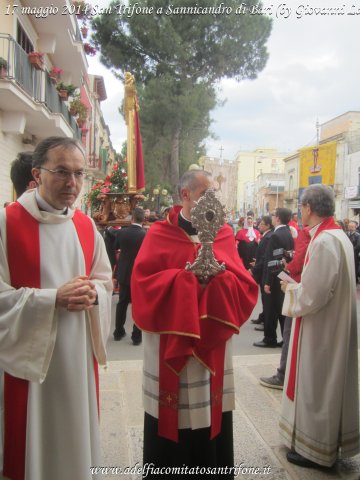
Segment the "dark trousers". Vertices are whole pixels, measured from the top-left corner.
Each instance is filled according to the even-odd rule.
[[[119,300],[116,309],[116,315],[114,336],[121,336],[126,332],[124,327],[126,320],[127,309],[130,302],[131,304],[131,292],[130,285],[121,284],[119,292]],[[141,331],[134,323],[131,339],[135,341],[141,341],[142,336]]]
[[[144,423],[144,440],[143,465],[151,464],[155,467],[182,467],[195,468],[228,467],[226,475],[226,470],[217,474],[204,474],[198,473],[197,475],[185,474],[166,473],[159,475],[149,472],[147,476],[142,478],[158,480],[163,479],[173,480],[181,479],[194,479],[219,480],[223,479],[232,480],[234,477],[234,472],[229,472],[230,467],[234,467],[233,436],[233,431],[232,412],[224,412],[222,416],[222,425],[220,434],[210,441],[210,428],[203,428],[195,430],[187,429],[183,429],[179,430],[179,442],[177,443],[164,438],[158,435],[158,420],[145,412]]]
[[[359,259],[355,257],[355,280],[356,284],[358,283],[359,269]]]
[[[263,309],[261,313],[260,313],[258,318],[264,325],[265,321],[265,308],[266,300],[267,299],[263,298],[267,296],[267,293],[266,295],[263,289],[263,286],[260,286],[261,295],[262,309]]]
[[[263,298],[264,318],[264,342],[271,343],[277,343],[277,334],[276,332],[278,321],[280,322],[281,332],[283,334],[285,316],[282,315],[282,309],[284,298],[284,294],[281,290],[280,283],[276,282],[271,287],[271,294],[264,294]]]
[[[291,317],[285,317],[283,333],[283,344],[282,348],[279,368],[277,370],[277,375],[283,382],[285,377],[285,376],[289,345],[293,318]]]

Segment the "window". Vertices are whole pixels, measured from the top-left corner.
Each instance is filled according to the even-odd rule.
[[[34,49],[33,45],[22,26],[21,25],[18,20],[17,25],[17,42],[27,54],[31,52],[35,50]]]
[[[294,176],[290,175],[289,180],[289,192],[292,192],[293,188],[293,177]]]

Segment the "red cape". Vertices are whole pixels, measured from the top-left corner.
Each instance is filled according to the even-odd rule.
[[[247,237],[248,228],[242,228],[242,229],[238,231],[235,237],[235,239],[237,242],[241,241],[245,241],[246,243],[250,243],[250,240],[248,236]],[[260,242],[262,236],[260,232],[254,228],[255,238],[254,240],[258,243]]]
[[[214,254],[219,263],[225,262],[226,270],[211,279],[205,288],[201,287],[195,275],[191,272],[185,270],[186,263],[195,261],[200,244],[194,244],[186,233],[176,224],[181,207],[176,207],[170,212],[167,220],[158,222],[152,225],[144,240],[135,262],[131,282],[133,318],[137,326],[142,330],[155,333],[161,333],[162,343],[160,357],[160,368],[166,364],[167,371],[179,375],[190,356],[196,356],[210,371],[215,377],[219,366],[219,352],[225,352],[225,343],[234,333],[238,333],[241,325],[247,320],[253,309],[257,299],[258,288],[256,283],[245,269],[238,255],[232,230],[227,224],[219,231],[213,245]]]

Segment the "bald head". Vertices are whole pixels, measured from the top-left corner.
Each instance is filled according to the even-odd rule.
[[[211,174],[209,172],[196,170],[191,170],[184,173],[180,180],[179,185],[179,195],[182,202],[183,208],[183,215],[190,221],[190,213],[191,209],[195,206],[195,202],[205,193],[207,189],[213,187],[213,183]]]

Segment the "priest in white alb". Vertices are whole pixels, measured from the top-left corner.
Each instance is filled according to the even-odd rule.
[[[288,461],[300,466],[310,468],[331,468],[340,459],[355,456],[359,451],[359,396],[356,297],[353,250],[351,242],[333,218],[335,203],[332,188],[319,184],[313,184],[306,189],[301,198],[301,216],[303,224],[309,225],[311,238],[305,259],[301,282],[297,284],[282,282],[282,288],[285,293],[283,315],[294,317],[287,364],[280,423],[280,432],[290,450],[287,454]]]
[[[32,173],[37,184],[37,189],[25,193],[15,202],[0,212],[0,366],[5,370],[4,417],[4,476],[13,480],[87,480],[92,478],[90,467],[100,465],[99,404],[98,364],[106,363],[105,346],[110,326],[111,298],[112,292],[111,269],[103,241],[91,219],[72,207],[82,187],[85,163],[82,147],[72,138],[50,137],[38,144],[34,152]]]

